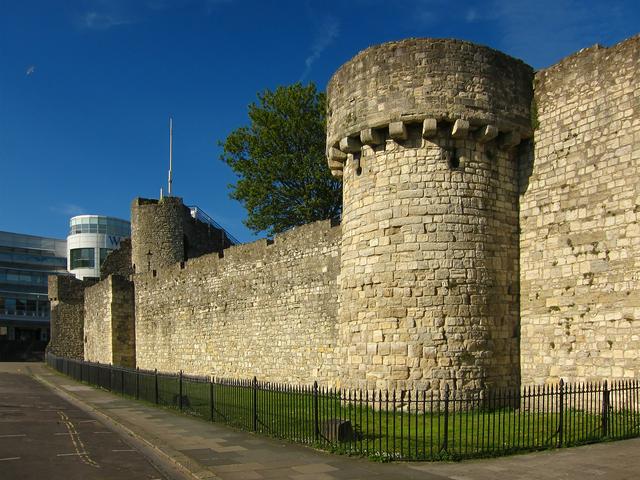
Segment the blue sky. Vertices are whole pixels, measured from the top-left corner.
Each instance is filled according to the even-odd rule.
[[[137,196],[157,198],[166,181],[168,165],[168,116],[174,116],[174,194],[183,197],[186,203],[198,205],[243,242],[257,238],[241,224],[246,214],[240,204],[228,198],[228,184],[234,182],[233,172],[219,160],[218,142],[247,121],[247,105],[255,100],[257,91],[301,81],[313,81],[323,90],[333,71],[359,51],[374,44],[411,37],[455,37],[490,46],[522,59],[537,69],[547,67],[567,55],[596,43],[610,46],[640,31],[640,5],[637,0],[564,0],[467,2],[436,0],[255,1],[221,0],[6,0],[0,3],[0,230],[63,238],[67,235],[69,217],[80,213],[103,214],[128,219],[131,200]]]

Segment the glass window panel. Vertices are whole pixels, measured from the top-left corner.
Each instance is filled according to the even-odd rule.
[[[16,308],[16,300],[13,298],[6,298],[5,301],[5,308],[8,314],[15,314]]]
[[[112,250],[113,249],[101,248],[100,251],[100,265],[101,267],[105,260],[108,255]]]
[[[71,269],[84,268],[95,268],[95,252],[93,248],[80,248],[76,249],[70,249],[70,265]]]

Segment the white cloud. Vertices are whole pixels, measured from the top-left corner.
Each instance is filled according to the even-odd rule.
[[[85,213],[86,209],[80,206],[74,204],[68,203],[63,203],[52,206],[48,209],[54,213],[71,217],[72,216],[80,215]]]
[[[117,16],[111,13],[103,13],[95,11],[91,11],[86,13],[81,17],[80,26],[87,29],[104,30],[123,25],[133,23],[133,20],[126,18]]]
[[[218,6],[231,3],[235,0],[147,0],[143,1],[137,0],[83,0],[88,7],[76,16],[75,21],[77,28],[89,30],[106,30],[116,27],[137,23],[148,19],[153,16],[174,10],[181,10],[188,9],[199,16],[203,14],[210,15],[215,12]]]
[[[321,30],[313,42],[311,49],[311,53],[305,60],[305,68],[300,80],[304,80],[309,74],[313,64],[321,55],[324,51],[339,35],[340,25],[337,19],[331,17],[327,17],[321,26]]]

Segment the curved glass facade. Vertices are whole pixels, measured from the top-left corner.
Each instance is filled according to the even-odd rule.
[[[118,248],[122,239],[130,237],[130,222],[111,217],[96,215],[80,215],[70,219],[70,232],[67,238],[68,260],[68,270],[80,279],[90,277],[99,278],[102,264],[110,252]]]
[[[71,218],[70,223],[70,235],[85,233],[99,233],[124,237],[130,237],[130,223],[127,221],[111,217],[92,215],[82,215]]]

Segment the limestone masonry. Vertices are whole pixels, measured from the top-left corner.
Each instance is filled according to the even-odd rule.
[[[343,216],[340,226],[319,222],[294,229],[271,240],[231,247],[223,232],[192,218],[180,198],[136,199],[131,206],[132,240],[106,260],[107,276],[93,287],[60,278],[50,280],[53,353],[140,368],[307,384],[312,382],[349,388],[442,390],[445,385],[471,393],[488,388],[570,381],[636,378],[640,372],[640,184],[640,35],[607,49],[595,45],[537,73],[520,61],[489,48],[455,40],[413,39],[374,46],[360,53],[335,72],[327,87],[327,160],[332,173],[343,180]]]

